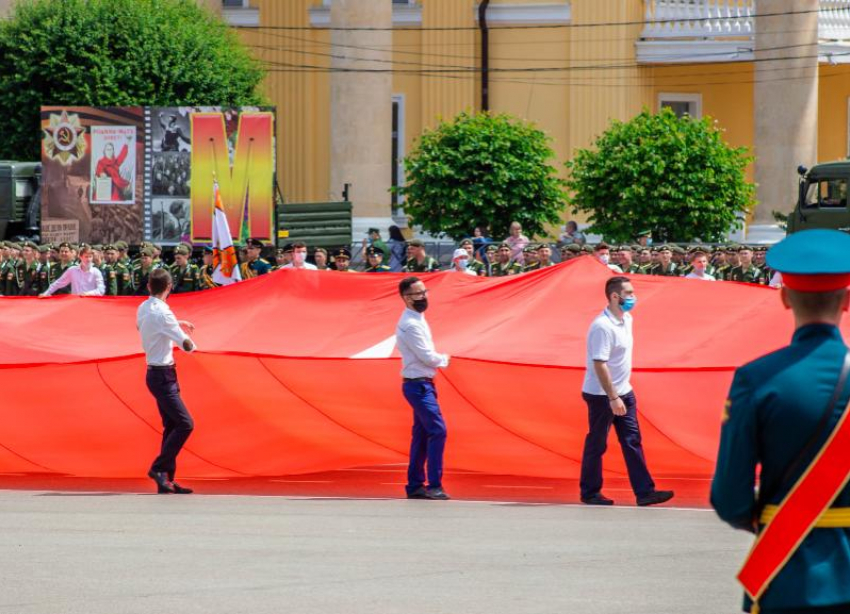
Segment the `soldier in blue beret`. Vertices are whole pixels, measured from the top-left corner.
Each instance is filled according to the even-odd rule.
[[[841,421],[850,397],[847,375],[850,370],[850,356],[838,326],[850,303],[850,235],[835,230],[808,230],[791,235],[767,252],[767,261],[771,269],[782,272],[784,285],[778,298],[793,312],[796,327],[790,344],[736,370],[723,414],[718,458],[710,499],[719,516],[734,527],[758,533],[760,537],[739,577],[747,592],[743,610],[765,614],[850,613],[850,487],[835,485],[833,505],[826,500],[819,508],[808,490],[797,490],[807,480],[820,479],[812,468],[833,440],[829,435],[848,422]],[[779,516],[783,513],[782,536],[794,536],[793,527],[799,526],[800,536],[781,547],[767,537]],[[759,487],[756,495],[756,474],[760,465]]]

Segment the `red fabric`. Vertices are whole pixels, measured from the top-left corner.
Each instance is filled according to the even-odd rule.
[[[125,189],[129,186],[129,182],[124,179],[120,174],[120,168],[128,154],[128,146],[125,144],[117,158],[113,157],[112,158],[102,157],[98,162],[95,174],[98,178],[105,173],[112,181],[112,200],[121,200],[120,189]]]
[[[836,290],[850,286],[850,274],[834,274],[806,275],[782,273],[782,281],[784,285],[793,290],[804,292],[826,292]]]
[[[180,459],[180,475],[202,477],[284,475],[384,463],[406,462],[412,413],[401,394],[399,358],[350,358],[392,337],[402,306],[396,287],[402,276],[283,270],[232,286],[169,298],[177,317],[194,322],[199,350],[190,355],[175,351],[184,400],[195,417],[197,427]],[[449,468],[544,477],[577,477],[586,425],[586,409],[580,393],[585,361],[585,334],[590,321],[602,310],[608,269],[589,257],[517,277],[486,279],[450,273],[421,275],[430,289],[428,317],[438,350],[453,355],[452,363],[436,380],[449,432],[445,463]],[[144,361],[134,320],[140,297],[59,297],[48,299],[0,298],[0,472],[55,472],[89,476],[124,477],[143,475],[158,448],[161,427],[155,404],[144,384]],[[634,312],[636,343],[633,382],[638,398],[648,463],[654,474],[709,479],[713,469],[723,405],[735,367],[789,342],[793,323],[773,289],[730,283],[633,276],[639,303]],[[625,475],[621,456],[614,447],[605,460],[605,470],[614,475]]]

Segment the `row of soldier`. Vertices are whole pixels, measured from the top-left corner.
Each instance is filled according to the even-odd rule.
[[[745,282],[766,285],[777,280],[764,263],[766,248],[743,246],[692,246],[687,250],[679,246],[609,246],[602,243],[595,246],[571,244],[559,248],[559,262],[581,257],[593,257],[616,272]],[[106,295],[146,295],[149,272],[157,268],[168,267],[174,280],[174,293],[180,293],[214,288],[212,248],[205,247],[201,263],[192,262],[192,245],[181,244],[174,248],[172,264],[164,264],[161,245],[143,243],[135,258],[130,258],[127,243],[120,241],[110,245],[93,246],[93,264],[103,275]],[[41,294],[69,268],[75,264],[80,246],[66,242],[58,245],[37,245],[33,243],[0,242],[0,296],[36,296]],[[467,239],[455,250],[449,269],[480,276],[501,277],[528,272],[555,265],[552,246],[546,243],[525,246],[519,252],[507,244],[489,244],[476,250],[472,240]],[[247,279],[283,268],[302,268],[353,272],[351,250],[345,247],[332,250],[317,247],[312,253],[313,263],[307,262],[308,249],[304,243],[294,242],[276,250],[273,262],[261,257],[265,246],[260,240],[252,239],[238,249],[241,277]],[[407,242],[406,260],[401,265],[402,272],[421,273],[443,270],[440,263],[427,253],[424,242],[416,239]],[[357,270],[370,273],[391,271],[389,256],[381,244],[363,248],[364,265]],[[56,294],[69,293],[70,287],[56,290]]]

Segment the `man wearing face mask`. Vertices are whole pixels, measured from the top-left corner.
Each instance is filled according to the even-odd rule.
[[[608,245],[604,243],[600,243],[595,246],[594,251],[594,255],[598,261],[605,265],[614,272],[621,274],[623,273],[622,269],[618,266],[610,262],[610,249]]]
[[[430,328],[423,314],[428,307],[427,290],[424,283],[416,277],[407,277],[400,282],[399,291],[406,308],[401,316],[396,329],[396,341],[402,360],[403,394],[413,410],[413,427],[406,490],[407,498],[445,500],[450,498],[442,486],[443,455],[447,433],[447,429],[441,413],[433,380],[437,368],[446,368],[449,363],[449,356],[437,353],[432,338]],[[426,474],[425,470],[426,462],[428,487],[425,487]]]
[[[469,255],[466,249],[463,248],[459,248],[454,251],[453,256],[451,272],[464,273],[473,276],[477,276],[475,272],[468,267]]]
[[[640,507],[666,502],[674,496],[673,491],[658,491],[646,465],[637,416],[636,398],[630,383],[633,341],[632,334],[632,317],[628,312],[634,308],[637,300],[631,282],[624,276],[616,276],[607,280],[604,292],[609,305],[591,324],[587,338],[587,368],[581,394],[588,407],[589,431],[586,437],[582,460],[580,485],[582,502],[589,505],[613,505],[613,501],[602,494],[602,458],[606,450],[609,431],[613,423],[623,453],[631,486]]]
[[[292,244],[293,249],[291,257],[291,262],[281,267],[284,269],[317,270],[316,266],[306,261],[307,255],[307,247],[305,243],[301,242],[296,242]]]

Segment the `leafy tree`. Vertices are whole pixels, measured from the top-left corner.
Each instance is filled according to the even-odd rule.
[[[406,160],[407,185],[397,190],[407,197],[404,210],[425,230],[435,235],[446,234],[456,239],[470,235],[476,225],[488,226],[493,237],[507,237],[509,224],[515,220],[522,224],[525,235],[541,234],[546,223],[557,223],[565,203],[562,180],[557,177],[555,167],[549,164],[554,155],[547,136],[533,125],[502,115],[463,113],[450,122],[442,122],[434,129],[422,134],[416,148]]]
[[[732,229],[740,226],[740,214],[745,213],[754,205],[755,187],[745,179],[745,168],[753,159],[745,148],[734,148],[724,142],[720,131],[708,117],[698,120],[686,116],[679,118],[668,108],[657,115],[645,111],[628,122],[616,122],[595,142],[595,149],[581,149],[567,165],[570,175],[567,185],[572,192],[570,202],[574,210],[589,213],[590,231],[602,234],[607,240],[621,242],[632,240],[640,230],[649,229],[656,240],[686,242],[699,238],[704,241],[720,241]]]
[[[0,142],[0,156],[13,159],[38,159],[40,150],[39,107],[45,105],[129,106],[134,105],[176,106],[181,105],[253,105],[263,102],[258,87],[264,72],[229,27],[210,11],[200,8],[193,0],[19,0],[10,20],[0,22],[0,116],[5,120],[4,138]]]

